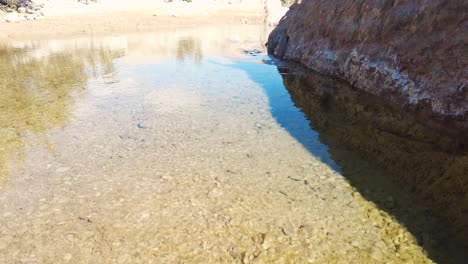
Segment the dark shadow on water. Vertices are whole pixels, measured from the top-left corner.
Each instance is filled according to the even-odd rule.
[[[262,87],[266,94],[269,100],[270,110],[272,115],[279,124],[305,148],[317,158],[328,165],[336,171],[340,173],[340,168],[331,157],[327,146],[323,144],[319,141],[319,134],[309,126],[309,122],[302,111],[295,106],[288,92],[284,87],[281,74],[280,76],[275,65],[268,65],[262,64],[252,61],[238,61],[233,64],[229,64],[229,66],[240,69],[248,73],[250,79]]]
[[[466,188],[468,187],[468,152],[463,147],[465,138],[438,129],[448,125],[426,120],[421,121],[417,116],[387,104],[384,100],[358,90],[342,82],[321,75],[294,64],[286,64],[268,57],[255,57],[248,60],[235,62],[226,66],[241,70],[248,74],[249,78],[263,88],[268,97],[272,115],[278,123],[313,155],[343,175],[364,198],[375,203],[379,208],[393,216],[413,234],[432,260],[438,263],[464,263],[468,257],[468,248],[460,241],[467,241],[468,209],[468,200]]]

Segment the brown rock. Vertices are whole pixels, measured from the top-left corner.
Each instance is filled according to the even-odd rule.
[[[372,94],[384,97],[391,102],[420,112],[428,116],[434,116],[455,121],[464,128],[468,127],[468,45],[468,24],[467,19],[468,1],[462,0],[445,1],[439,0],[395,1],[355,0],[349,1],[327,0],[305,0],[293,5],[278,26],[271,34],[267,44],[269,52],[280,57],[297,61],[319,72],[340,78]]]

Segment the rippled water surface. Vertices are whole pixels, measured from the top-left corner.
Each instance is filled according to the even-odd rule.
[[[425,263],[435,260],[426,246],[387,210],[364,198],[341,174],[351,166],[354,174],[375,174],[374,170],[362,165],[339,162],[354,154],[331,151],[298,106],[306,110],[300,90],[289,91],[293,86],[285,87],[277,62],[262,53],[266,33],[261,26],[220,26],[103,37],[5,43],[0,49],[0,263]],[[393,202],[398,198],[385,193],[385,201],[392,208],[412,206]],[[290,92],[300,99],[291,100]]]

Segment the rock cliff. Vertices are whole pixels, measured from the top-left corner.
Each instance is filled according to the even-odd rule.
[[[412,1],[390,0],[302,0],[293,5],[270,36],[267,44],[269,52],[277,56],[299,62],[318,72],[340,78],[356,87],[378,96],[384,97],[387,101],[436,119],[450,120],[457,128],[468,129],[468,19],[468,0],[418,0]]]

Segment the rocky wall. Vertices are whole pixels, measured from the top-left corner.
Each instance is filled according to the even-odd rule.
[[[387,101],[407,109],[411,109],[429,117],[448,120],[460,128],[468,129],[468,19],[468,2],[463,0],[419,0],[415,1],[381,0],[303,0],[293,5],[270,36],[267,45],[270,53],[280,57],[299,62],[316,71],[342,79],[356,87],[383,98]]]

